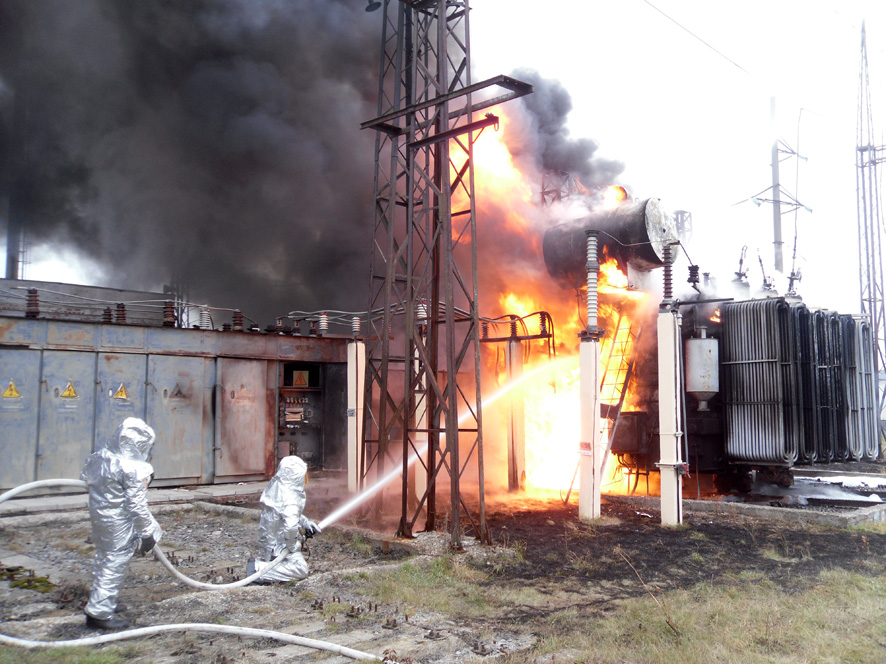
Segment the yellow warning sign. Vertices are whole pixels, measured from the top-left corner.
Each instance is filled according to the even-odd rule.
[[[9,385],[3,393],[1,398],[20,398],[21,396],[17,389],[12,380],[10,380]]]
[[[128,399],[128,395],[123,383],[121,383],[118,389],[113,396],[114,399],[121,399],[125,400]]]
[[[293,371],[293,387],[308,387],[308,376],[309,372],[306,370],[302,371]]]
[[[72,381],[68,381],[67,385],[63,392],[59,395],[64,398],[75,398],[78,396],[74,387]]]

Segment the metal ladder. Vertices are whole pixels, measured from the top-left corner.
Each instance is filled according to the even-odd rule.
[[[607,434],[607,446],[603,456],[604,464],[601,470],[601,477],[605,470],[615,434],[617,430],[626,393],[634,368],[634,350],[642,332],[642,326],[620,313],[608,347],[608,351],[605,361],[602,357],[603,373],[600,390],[601,398],[601,424],[600,435]],[[564,502],[568,503],[580,465],[580,460],[576,465]],[[615,403],[603,403],[604,400],[610,402],[615,401]],[[608,425],[611,419],[613,425]]]

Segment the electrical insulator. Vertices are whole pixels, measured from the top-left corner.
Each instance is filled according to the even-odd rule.
[[[28,289],[27,293],[26,318],[37,318],[39,315],[39,298],[37,289]]]
[[[164,302],[163,313],[163,327],[174,327],[176,322],[174,302],[168,300]]]
[[[671,256],[671,245],[667,244],[664,248],[664,263],[663,286],[663,299],[670,301],[673,297],[673,268]]]
[[[322,312],[319,317],[319,334],[324,335],[328,333],[329,326],[329,322],[328,313]]]
[[[359,316],[353,316],[352,319],[352,332],[355,337],[359,336],[361,328],[361,322]]]
[[[201,329],[208,330],[212,329],[212,322],[210,312],[207,304],[200,307],[199,318],[199,326]]]

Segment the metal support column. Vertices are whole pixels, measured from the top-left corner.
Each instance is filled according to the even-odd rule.
[[[882,163],[884,148],[875,144],[868,74],[865,27],[863,22],[861,33],[861,67],[858,109],[856,159],[859,266],[861,311],[870,318],[873,343],[875,378],[886,366],[886,313],[884,309],[884,280],[880,210],[878,164]],[[886,393],[877,380],[877,420],[881,421]]]
[[[471,80],[468,0],[384,0],[378,117],[361,125],[377,131],[375,194],[370,296],[371,328],[367,355],[366,412],[361,459],[363,483],[381,480],[396,463],[402,465],[398,535],[410,537],[422,510],[426,508],[425,530],[436,529],[438,478],[445,472],[449,476],[450,545],[461,549],[461,517],[466,515],[475,536],[488,541],[485,518],[477,290],[476,210],[474,196],[473,141],[485,127],[497,125],[498,118],[490,114],[475,122],[473,113],[529,92],[532,87],[503,75],[474,85]],[[410,458],[419,456],[428,486],[417,502],[410,499],[408,463]],[[477,472],[478,500],[472,504],[461,491],[461,478],[466,471]],[[492,87],[504,88],[506,94],[476,101]],[[382,517],[382,499],[376,502],[376,518]]]

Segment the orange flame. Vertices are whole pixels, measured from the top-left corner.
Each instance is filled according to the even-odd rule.
[[[483,383],[503,385],[508,379],[505,362],[518,362],[525,373],[551,362],[551,371],[522,384],[513,393],[483,409],[487,481],[491,484],[507,485],[508,454],[512,444],[507,432],[522,429],[525,439],[525,479],[527,492],[538,494],[557,489],[565,496],[577,464],[580,433],[580,412],[578,359],[579,333],[594,323],[607,331],[600,348],[608,383],[603,386],[603,402],[615,406],[626,388],[622,409],[636,408],[630,386],[617,385],[617,377],[623,378],[635,346],[636,330],[629,325],[645,294],[629,290],[628,277],[620,270],[615,259],[605,258],[600,268],[598,293],[603,300],[596,321],[582,320],[586,313],[586,293],[562,290],[546,273],[540,243],[546,229],[560,220],[547,218],[550,212],[535,205],[533,194],[541,180],[540,173],[521,173],[503,138],[516,121],[498,108],[501,126],[498,133],[487,127],[475,140],[473,150],[477,218],[480,306],[484,316],[496,317],[511,314],[522,317],[541,310],[547,311],[554,322],[553,338],[522,342],[522,355],[517,359],[506,354],[503,343],[482,343],[485,374],[494,379]],[[603,197],[614,206],[628,198],[624,187],[610,186]],[[537,323],[527,318],[527,329],[519,328],[518,335],[534,336],[539,332]],[[469,201],[457,191],[453,193],[453,212]],[[452,178],[464,163],[453,156]],[[489,337],[508,336],[501,328]],[[513,417],[520,417],[522,426],[514,426]],[[553,353],[561,359],[552,364]]]
[[[623,187],[616,185],[609,185],[603,192],[602,198],[604,209],[611,209],[617,207],[627,199],[627,192]]]

